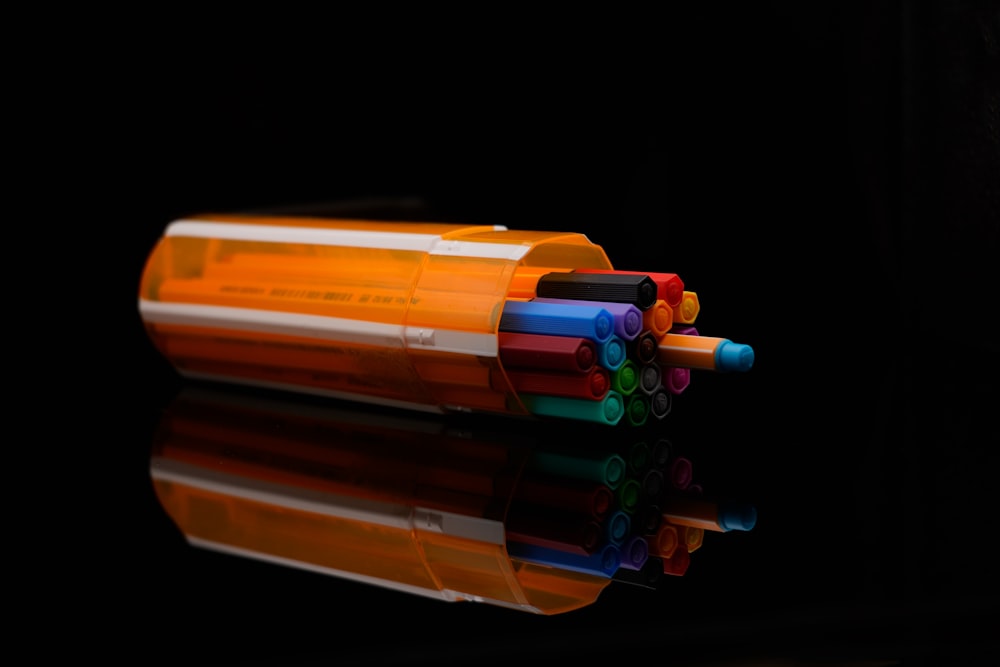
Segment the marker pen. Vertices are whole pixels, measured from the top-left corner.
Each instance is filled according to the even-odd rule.
[[[673,316],[671,307],[663,300],[659,299],[648,309],[642,312],[642,329],[652,331],[654,335],[658,337],[668,332],[671,328],[673,324]]]
[[[724,372],[746,372],[752,367],[754,360],[754,350],[748,345],[735,343],[727,339],[717,337],[695,336],[668,333],[657,340],[657,361],[663,366],[675,366]]]
[[[679,366],[675,367],[665,366],[661,367],[662,381],[663,386],[672,394],[677,395],[682,393],[686,390],[690,383],[691,374],[689,368]]]
[[[540,394],[521,394],[520,399],[532,414],[541,416],[567,418],[611,425],[617,424],[622,418],[625,413],[625,404],[622,396],[613,390],[609,390],[602,399],[596,400],[564,397]]]
[[[700,303],[696,292],[685,290],[681,301],[679,305],[674,306],[673,315],[673,321],[675,325],[689,325],[694,324],[700,311]]]
[[[596,346],[594,342],[585,338],[552,335],[519,333],[501,331],[498,333],[499,357],[505,368],[515,367],[536,370],[551,370],[573,372],[585,372],[593,368],[597,360]]]
[[[614,334],[625,341],[630,341],[636,338],[643,329],[645,313],[635,306],[629,303],[620,303],[609,301],[597,301],[535,297],[533,301],[541,303],[553,303],[567,305],[586,305],[607,310],[612,316],[614,320]],[[661,311],[659,322],[664,321]],[[662,333],[666,333],[670,327],[668,325]]]
[[[512,387],[520,394],[540,394],[598,401],[604,397],[612,386],[608,370],[599,366],[595,366],[585,373],[578,373],[544,370],[535,371],[516,368],[506,368],[506,377]]]
[[[662,369],[657,363],[650,363],[642,365],[638,372],[639,377],[638,388],[649,397],[662,387]]]
[[[523,417],[556,417],[614,425],[623,421],[613,413],[625,406],[605,397],[605,414],[543,401],[510,385],[505,372],[508,363],[530,368],[529,351],[504,341],[514,334],[593,340],[595,357],[611,372],[630,357],[638,364],[655,362],[659,275],[615,271],[603,249],[579,233],[511,230],[501,226],[281,216],[206,214],[171,221],[147,257],[138,289],[138,310],[151,342],[184,378],[288,391],[434,413],[488,412]],[[630,341],[621,335],[611,344],[616,319],[604,308],[583,312],[584,305],[538,308],[537,297],[631,305],[641,311],[650,329]],[[535,348],[539,366],[558,371],[572,359],[584,370],[589,347],[564,341],[547,353]],[[688,318],[698,299],[691,293]]]
[[[631,360],[625,360],[614,372],[610,374],[610,385],[612,389],[620,394],[624,397],[631,395],[638,387],[640,382],[639,370],[635,363]]]
[[[638,275],[644,275],[653,280],[657,287],[657,298],[664,300],[666,304],[673,308],[680,305],[683,296],[684,284],[678,275],[673,273],[628,271],[609,269],[580,268],[574,271],[578,273],[612,273]]]
[[[628,569],[624,567],[620,567],[613,577],[613,581],[639,586],[647,589],[656,590],[664,577],[663,563],[661,558],[654,556],[647,556],[646,562],[637,570]]]
[[[635,273],[585,273],[576,272],[555,272],[542,276],[537,283],[536,291],[537,297],[605,302],[615,302],[632,304],[642,311],[651,307],[657,299],[657,286],[648,275]]]
[[[501,331],[583,337],[598,343],[606,341],[613,335],[614,319],[608,311],[600,306],[576,305],[561,303],[546,303],[536,299],[529,301],[506,301],[501,314],[499,327]]]
[[[656,361],[656,353],[658,341],[657,337],[650,331],[644,331],[634,340],[628,344],[628,349],[627,356],[640,364],[652,363]]]
[[[597,363],[601,366],[609,371],[617,371],[628,358],[628,352],[627,343],[616,335],[613,335],[605,341],[597,345]]]
[[[673,400],[670,393],[661,388],[649,396],[650,408],[650,413],[655,419],[660,420],[664,419],[671,412]]]

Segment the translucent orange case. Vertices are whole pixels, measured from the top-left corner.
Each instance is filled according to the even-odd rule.
[[[540,274],[575,268],[612,268],[604,250],[578,233],[514,231],[501,227],[426,223],[224,215],[204,215],[170,223],[149,257],[141,279],[139,309],[153,343],[184,376],[303,392],[433,412],[482,411],[520,415],[530,414],[511,387],[498,358],[498,326],[505,300],[530,298]]]

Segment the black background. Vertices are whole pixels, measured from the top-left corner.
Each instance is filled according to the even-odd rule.
[[[75,517],[71,533],[42,520],[40,531],[60,544],[50,571],[69,576],[33,617],[81,630],[98,657],[170,664],[478,664],[533,660],[654,660],[667,664],[959,664],[996,647],[997,407],[994,319],[1000,186],[1000,19],[993,3],[818,3],[764,2],[604,14],[599,8],[546,14],[495,7],[426,13],[235,18],[212,23],[199,16],[164,16],[121,39],[94,40],[85,59],[68,58],[70,118],[58,168],[87,181],[88,215],[74,215],[64,244],[105,287],[107,312],[83,317],[100,353],[64,382],[90,410],[62,451],[80,489],[58,509]],[[551,618],[486,607],[436,603],[317,575],[190,549],[159,508],[148,481],[148,457],[157,418],[182,384],[146,340],[135,302],[143,262],[167,222],[196,212],[299,209],[342,211],[344,207],[513,228],[581,232],[603,247],[617,268],[677,272],[702,301],[698,330],[754,346],[756,366],[741,376],[697,375],[663,428],[688,451],[703,485],[755,503],[760,519],[750,534],[709,535],[687,574],[656,592],[613,586],[590,608]]]

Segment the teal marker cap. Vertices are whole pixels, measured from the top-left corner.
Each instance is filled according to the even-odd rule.
[[[613,372],[619,369],[627,360],[627,349],[624,340],[617,335],[613,335],[597,346],[598,358],[598,364]]]
[[[754,351],[749,345],[737,343],[727,340],[725,340],[718,345],[715,354],[715,364],[718,371],[725,372],[746,372],[751,368],[754,362]]]

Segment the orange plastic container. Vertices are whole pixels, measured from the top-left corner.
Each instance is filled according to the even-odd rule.
[[[612,268],[603,249],[578,233],[514,231],[502,227],[428,223],[226,215],[203,215],[170,223],[147,260],[140,283],[139,311],[154,344],[183,376],[269,387],[432,412],[481,411],[520,415],[530,414],[511,387],[498,358],[498,326],[505,300],[531,298],[533,284],[542,273],[577,268]]]

